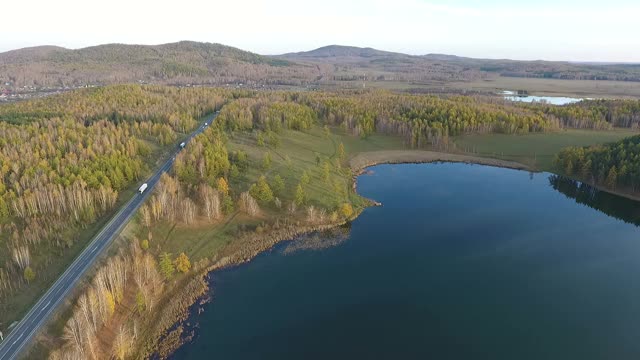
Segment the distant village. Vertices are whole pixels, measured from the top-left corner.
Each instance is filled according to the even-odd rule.
[[[0,88],[0,103],[24,100],[43,97],[68,91],[83,88],[95,87],[97,85],[62,86],[64,87],[43,87],[29,86],[15,87],[12,82],[6,82],[2,81]]]

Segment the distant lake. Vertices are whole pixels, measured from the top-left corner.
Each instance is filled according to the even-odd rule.
[[[505,99],[511,101],[532,103],[536,102],[541,103],[545,103],[555,105],[562,105],[571,104],[585,100],[581,98],[561,97],[539,96],[520,96],[516,95],[514,91],[504,91]]]
[[[533,173],[475,165],[445,163],[414,165],[382,165],[371,168],[373,174],[360,176],[357,185],[361,195],[383,202],[383,206],[366,209],[343,234],[317,235],[283,243],[246,264],[211,274],[212,302],[203,306],[204,312],[189,319],[192,324],[197,322],[195,339],[175,353],[174,359],[523,359],[640,359],[640,237],[638,204],[547,173]]]

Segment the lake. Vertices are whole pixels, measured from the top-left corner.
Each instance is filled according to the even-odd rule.
[[[504,91],[505,99],[511,101],[517,102],[538,103],[543,103],[555,105],[565,105],[579,102],[585,99],[580,98],[563,97],[541,96],[533,96],[529,95],[525,96],[519,96],[513,91]]]
[[[639,220],[637,202],[581,187],[579,183],[559,180],[547,173],[534,173],[475,165],[445,163],[413,165],[382,165],[371,168],[372,174],[359,176],[358,188],[361,195],[383,202],[383,206],[366,209],[343,234],[315,235],[281,244],[246,264],[211,274],[213,299],[199,316],[194,313],[188,322],[197,323],[194,340],[174,353],[174,359],[426,359],[639,359],[640,351],[640,231],[632,222]],[[610,216],[598,210],[605,202]]]

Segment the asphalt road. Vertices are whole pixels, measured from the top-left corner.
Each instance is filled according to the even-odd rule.
[[[180,150],[176,143],[176,152],[146,181],[148,188],[141,194],[137,192],[112,218],[93,239],[90,243],[31,309],[23,319],[14,327],[10,333],[5,335],[4,341],[0,342],[0,360],[17,359],[20,354],[47,322],[51,315],[55,311],[81,279],[86,272],[109,246],[150,194],[159,180],[162,174],[166,172],[172,167],[176,155]],[[203,122],[184,142],[190,141],[196,135],[202,132],[206,127]],[[207,117],[205,122],[209,124],[214,120],[217,114]]]

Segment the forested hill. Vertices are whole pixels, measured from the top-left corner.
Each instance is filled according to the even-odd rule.
[[[469,81],[502,77],[523,77],[586,80],[611,80],[640,81],[640,65],[626,64],[579,64],[564,62],[477,59],[437,54],[418,56],[359,47],[332,45],[305,52],[290,53],[278,56],[265,56],[219,44],[183,41],[182,42],[150,46],[140,45],[107,44],[74,50],[53,46],[41,46],[0,53],[0,89],[56,90],[91,85],[102,85],[137,82],[160,84],[183,85],[193,84],[208,85],[243,84],[256,87],[279,85],[292,86],[330,84],[340,86],[341,81],[359,80],[365,77],[379,81],[421,82],[438,81]]]
[[[74,86],[90,84],[99,85],[142,81],[147,82],[181,84],[219,84],[243,82],[259,82],[263,84],[297,84],[308,81],[318,74],[316,68],[295,64],[286,60],[270,58],[224,45],[184,41],[182,42],[151,46],[139,45],[108,44],[74,50],[51,46],[28,48],[0,53],[0,79],[3,85],[8,82],[17,87],[23,86],[52,87]]]
[[[298,61],[307,61],[317,63],[328,63],[336,66],[337,70],[332,75],[343,81],[349,74],[354,76],[376,73],[388,80],[422,81],[431,80],[451,81],[456,80],[469,80],[499,76],[508,77],[549,78],[555,79],[640,81],[640,64],[617,64],[575,63],[556,61],[520,61],[504,59],[480,59],[441,54],[429,54],[420,56],[349,46],[331,45],[309,51],[284,54],[277,58]]]

